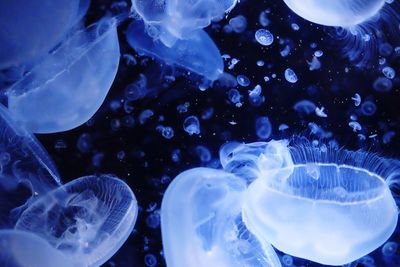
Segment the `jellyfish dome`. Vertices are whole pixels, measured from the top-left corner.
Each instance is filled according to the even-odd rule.
[[[243,216],[245,224],[254,235],[261,237],[283,252],[294,256],[329,265],[340,265],[352,262],[368,254],[383,244],[392,234],[396,228],[398,217],[398,209],[388,185],[400,174],[398,162],[366,153],[335,149],[324,146],[314,148],[311,144],[290,146],[281,141],[271,141],[258,159],[258,178],[251,183],[246,191],[243,203]]]
[[[50,192],[33,203],[23,212],[16,224],[15,229],[32,232],[49,242],[52,247],[74,259],[76,266],[99,266],[105,262],[119,249],[129,236],[135,224],[138,210],[136,199],[130,188],[122,181],[109,175],[83,177],[72,181]]]
[[[16,230],[0,230],[0,266],[11,267],[50,267],[54,266],[63,267],[73,267],[73,261],[65,255],[51,246],[47,241],[32,233]]]
[[[65,131],[75,128],[89,120],[101,106],[113,82],[118,69],[120,53],[117,32],[117,21],[112,18],[106,18],[84,30],[79,30],[74,33],[53,52],[37,65],[26,75],[7,90],[8,106],[13,117],[31,131],[35,133],[51,133]]]
[[[88,7],[89,0],[63,0],[55,1],[49,0],[37,1],[16,0],[12,1],[0,1],[0,52],[0,69],[27,63],[31,63],[47,53],[63,40],[70,29],[77,23]]]
[[[307,20],[315,23],[328,26],[349,27],[360,24],[375,16],[385,4],[385,0],[304,0],[300,1],[296,0],[283,0],[290,9],[298,15]]]
[[[169,186],[163,198],[161,210],[161,224],[164,254],[168,266],[176,267],[201,266],[235,267],[248,266],[281,267],[280,262],[274,250],[269,244],[250,233],[243,222],[241,214],[241,201],[246,185],[244,180],[224,171],[207,168],[195,168],[179,174]]]

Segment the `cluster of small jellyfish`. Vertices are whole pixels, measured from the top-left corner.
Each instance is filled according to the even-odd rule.
[[[1,155],[0,264],[7,266],[99,266],[107,261],[123,244],[133,230],[138,212],[136,198],[127,184],[113,175],[95,175],[82,177],[64,184],[52,160],[32,134],[56,133],[71,130],[87,122],[101,106],[116,76],[120,58],[120,51],[117,28],[124,19],[133,18],[125,33],[129,45],[138,53],[153,57],[170,65],[177,66],[202,77],[200,90],[205,90],[216,81],[246,88],[251,84],[250,78],[242,74],[234,78],[224,72],[224,61],[228,61],[228,70],[234,69],[239,60],[221,54],[218,47],[204,29],[212,23],[223,19],[237,4],[237,0],[134,0],[129,14],[106,17],[87,27],[82,21],[90,4],[89,0],[25,2],[17,0],[0,2],[0,50],[0,69],[13,70],[0,79],[4,86],[5,106],[0,105],[1,137]],[[220,168],[196,168],[183,172],[172,181],[164,195],[160,214],[164,256],[168,266],[293,266],[293,256],[328,265],[344,265],[359,260],[382,245],[383,254],[391,256],[397,249],[397,243],[387,242],[397,226],[398,212],[396,195],[390,191],[400,177],[400,163],[393,159],[382,158],[365,152],[340,149],[334,144],[324,145],[300,141],[274,140],[249,144],[227,143],[220,150]],[[373,0],[337,1],[328,5],[322,0],[293,1],[284,0],[290,9],[305,19],[318,24],[335,27],[350,60],[361,61],[360,56],[384,38],[379,30],[373,33],[371,24],[394,13],[395,1]],[[374,80],[373,87],[377,92],[389,92],[397,72],[380,59],[382,76]],[[293,109],[303,116],[314,114],[322,119],[328,117],[327,110],[305,98],[295,103]],[[132,102],[146,97],[147,78],[141,74],[139,79],[125,88],[125,96]],[[378,108],[372,99],[364,99],[357,93],[351,98],[362,116],[372,116]],[[255,120],[256,135],[262,141],[272,136],[272,124],[268,116],[258,116]],[[202,134],[198,116],[190,115],[183,120],[183,129],[189,136]],[[262,28],[254,33],[254,40],[266,48],[277,39],[269,30]],[[223,30],[241,33],[246,29],[246,17],[236,15]],[[255,108],[265,101],[261,84],[256,86],[247,92],[249,101]],[[227,93],[229,101],[240,109],[245,98],[239,90],[232,88]],[[348,125],[360,139],[367,139],[356,115],[351,115]],[[311,133],[323,139],[333,135],[311,121],[308,125]],[[322,50],[317,50],[308,64],[311,71],[321,68]],[[296,84],[301,77],[291,68],[286,68],[283,75],[288,84]],[[198,145],[195,150],[202,162],[209,162],[212,156],[207,147]],[[159,124],[156,129],[166,140],[174,137],[174,128]],[[140,112],[139,123],[143,124],[155,114],[151,109]],[[89,137],[83,133],[78,140],[78,148],[85,152]],[[379,54],[389,56],[394,48],[384,42],[379,48]],[[155,266],[158,262],[148,253],[145,258],[146,266]],[[176,108],[179,113],[186,113],[190,104],[185,102]],[[382,138],[388,144],[395,133],[389,130]],[[212,116],[212,109],[202,113],[202,120]],[[260,24],[267,27],[268,21],[264,14],[260,18]],[[125,125],[134,125],[132,117],[126,117]],[[285,131],[290,127],[282,122],[278,131]],[[291,53],[287,45],[280,55]],[[125,61],[135,60],[125,54]],[[275,249],[285,254],[280,258]],[[298,25],[292,24],[293,30],[298,30]],[[261,59],[256,65],[263,66]]]

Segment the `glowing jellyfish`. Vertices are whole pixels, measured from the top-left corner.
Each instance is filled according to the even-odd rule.
[[[290,9],[303,18],[315,23],[328,26],[333,26],[348,27],[357,25],[366,21],[378,13],[385,3],[385,0],[336,0],[332,1],[320,0],[305,0],[301,1],[293,0],[282,0],[288,5]]]
[[[201,30],[193,32],[187,39],[178,39],[171,47],[167,47],[164,43],[158,40],[155,40],[145,32],[145,25],[140,21],[133,21],[126,32],[129,45],[139,52],[152,56],[164,61],[168,64],[182,67],[213,80],[217,79],[223,71],[224,65],[220,53],[218,49],[210,37],[205,32]]]
[[[112,176],[103,175],[101,176],[87,176],[72,181],[63,186],[51,191],[34,202],[23,212],[16,225],[16,229],[32,232],[46,240],[55,248],[74,260],[75,266],[99,266],[108,260],[123,244],[133,229],[136,219],[138,208],[134,194],[124,182]]]
[[[69,130],[79,126],[91,118],[103,102],[113,82],[118,68],[120,55],[118,39],[116,28],[117,24],[116,19],[104,19],[84,30],[80,30],[76,32],[58,48],[30,71],[27,75],[7,90],[8,106],[14,118],[34,133],[51,133]]]
[[[368,254],[380,246],[390,237],[397,225],[398,211],[395,201],[388,186],[400,175],[399,162],[378,157],[367,153],[339,150],[325,146],[314,147],[309,144],[289,147],[286,141],[272,141],[264,145],[265,149],[259,156],[254,164],[257,168],[257,178],[250,185],[246,191],[243,204],[243,219],[249,230],[258,237],[268,241],[275,247],[285,253],[327,265],[340,265],[349,263]],[[238,155],[246,159],[246,155]]]
[[[182,0],[132,0],[132,9],[137,12],[146,23],[155,26],[163,26],[162,34],[169,36],[164,38],[165,41],[170,40],[185,39],[194,31],[202,29],[208,26],[214,20],[223,18],[224,14],[233,9],[236,4],[237,0],[196,0],[192,1]]]
[[[246,184],[243,180],[232,174],[223,171],[206,168],[196,168],[182,173],[174,179],[168,188],[163,198],[161,212],[161,225],[165,258],[168,266],[175,267],[200,266],[217,266],[222,267],[257,266],[281,266],[279,260],[272,247],[262,239],[257,238],[249,232],[242,221],[241,210],[241,201]]]
[[[71,258],[69,258],[65,255],[51,246],[47,241],[34,234],[28,232],[16,230],[0,230],[0,265],[7,267],[50,267],[54,266],[63,267],[70,267],[74,266]]]
[[[27,63],[31,63],[35,60],[44,55],[61,42],[68,32],[79,20],[86,11],[89,4],[89,0],[64,0],[54,1],[50,0],[38,1],[14,0],[16,1],[0,1],[0,52],[0,69]]]
[[[40,196],[57,187],[61,184],[58,173],[53,163],[47,153],[33,135],[28,132],[12,119],[6,108],[0,105],[0,123],[1,127],[0,144],[0,208],[0,227],[8,227],[13,225],[14,216],[18,216],[18,211],[16,208],[21,207],[28,201]]]

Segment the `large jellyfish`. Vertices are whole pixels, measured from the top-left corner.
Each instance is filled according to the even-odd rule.
[[[395,1],[375,0],[336,0],[332,1],[320,0],[306,0],[302,1],[290,0],[283,0],[291,10],[303,18],[312,22],[323,25],[335,27],[331,35],[338,39],[341,46],[343,46],[343,53],[348,59],[359,67],[370,66],[372,60],[377,61],[377,56],[379,45],[390,40],[398,40],[399,30],[397,26],[400,20],[398,13],[399,4]]]
[[[236,0],[225,0],[221,1],[211,0],[198,0],[194,1],[178,0],[164,0],[160,1],[154,0],[149,1],[137,0],[132,0],[132,9],[143,19],[145,26],[138,25],[137,22],[133,22],[136,26],[131,26],[127,34],[130,45],[135,49],[165,61],[169,64],[180,66],[201,75],[210,80],[216,80],[223,71],[223,62],[219,51],[210,38],[202,29],[206,27],[214,20],[222,18],[225,13],[230,11],[236,5]],[[195,62],[189,61],[193,57],[195,58]]]
[[[122,181],[109,175],[83,177],[72,181],[50,192],[33,203],[24,211],[17,222],[15,229],[31,232],[48,241],[53,248],[57,249],[74,261],[75,266],[99,266],[108,260],[122,245],[131,233],[135,224],[138,209],[135,197],[130,188]]]
[[[0,168],[0,227],[13,226],[13,214],[16,215],[16,208],[21,207],[28,201],[40,196],[57,187],[61,184],[58,173],[52,161],[47,153],[33,135],[28,132],[12,119],[6,108],[0,105]]]
[[[28,232],[16,230],[0,230],[0,266],[7,267],[51,267],[55,266],[62,267],[73,267],[73,260],[54,248],[45,240],[34,234]]]
[[[22,123],[28,129],[36,133],[51,133],[69,130],[79,126],[91,118],[103,102],[112,84],[118,68],[120,55],[118,38],[116,29],[117,21],[113,18],[106,18],[84,30],[79,30],[74,33],[53,52],[49,55],[39,64],[34,67],[30,72],[8,89],[7,93],[9,110],[18,123]]]
[[[165,259],[168,266],[175,267],[210,266],[228,267],[251,266],[257,267],[262,266],[272,266],[277,267],[281,266],[279,260],[272,247],[262,239],[259,239],[248,231],[242,220],[241,211],[241,200],[247,185],[244,180],[225,171],[206,168],[196,168],[185,172],[175,178],[168,188],[163,199],[161,211],[161,224]]]
[[[157,58],[164,61],[168,64],[174,65],[176,64],[210,79],[215,80],[223,71],[223,63],[218,49],[210,37],[203,31],[195,31],[187,39],[179,39],[170,47],[165,46],[161,41],[157,40],[156,41],[148,35],[142,32],[146,29],[142,21],[133,21],[127,30],[127,39],[129,44],[137,51]]]
[[[39,1],[29,0],[14,0],[12,1],[0,1],[0,52],[0,69],[18,65],[30,63],[44,55],[61,42],[71,28],[77,23],[88,7],[89,0],[60,0],[56,1],[48,0]]]
[[[352,262],[376,249],[388,239],[396,228],[398,217],[398,209],[388,186],[400,175],[399,162],[378,157],[367,153],[333,149],[325,146],[314,147],[309,144],[289,147],[286,141],[272,141],[264,145],[264,150],[254,162],[256,178],[247,188],[243,202],[243,219],[249,230],[256,236],[266,240],[280,250],[288,254],[324,264],[333,265],[340,265]],[[233,149],[232,157],[246,158],[247,149],[240,147]],[[233,153],[239,151],[245,151],[245,154]],[[255,153],[249,153],[254,160]]]
[[[301,1],[295,0],[283,0],[289,7],[293,11],[305,19],[318,24],[329,26],[348,27],[357,25],[366,21],[378,13],[385,3],[385,0],[335,0],[331,1],[323,0],[305,0]]]

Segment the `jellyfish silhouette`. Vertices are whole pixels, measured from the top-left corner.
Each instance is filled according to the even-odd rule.
[[[14,121],[4,106],[0,105],[0,122],[1,126],[0,145],[0,201],[3,205],[0,205],[0,228],[13,226],[13,221],[17,218],[11,218],[18,215],[18,208],[22,208],[25,204],[57,187],[61,184],[59,175],[51,159],[35,137]]]
[[[400,19],[398,12],[399,6],[395,1],[375,0],[337,0],[333,1],[315,0],[295,1],[297,0],[283,0],[291,10],[303,18],[315,23],[327,26],[333,26],[336,28],[330,33],[333,37],[339,39],[344,55],[359,67],[370,66],[372,59],[377,59],[378,47],[389,39],[397,39],[399,32],[397,26]]]
[[[211,0],[184,1],[178,0],[150,1],[136,0],[132,0],[132,10],[135,12],[143,19],[145,26],[133,22],[127,34],[128,41],[133,48],[139,51],[165,61],[169,64],[180,66],[203,76],[211,80],[216,80],[223,71],[223,62],[220,53],[218,49],[208,35],[202,29],[206,27],[214,20],[221,18],[235,6],[237,0],[225,0],[221,1]],[[195,61],[190,61],[193,56]]]
[[[167,266],[177,267],[184,266],[225,266],[229,267],[242,266],[281,266],[279,260],[272,247],[262,239],[260,240],[249,232],[242,221],[241,210],[241,199],[246,188],[246,184],[244,180],[224,171],[207,168],[195,168],[179,174],[169,186],[163,198],[161,210],[161,224],[164,252]]]
[[[133,229],[136,220],[138,208],[135,197],[130,188],[122,181],[110,175],[102,175],[100,176],[88,176],[79,178],[51,191],[34,202],[23,212],[16,224],[15,229],[34,233],[49,242],[52,247],[74,260],[75,266],[99,266],[108,260],[123,244]]]
[[[22,123],[28,129],[36,133],[51,133],[69,130],[79,126],[91,118],[102,104],[114,80],[118,68],[120,55],[117,31],[117,20],[113,18],[106,18],[84,30],[78,30],[65,41],[52,53],[46,57],[26,75],[7,90],[9,110],[18,123]]]
[[[73,267],[73,261],[61,252],[52,247],[47,241],[34,234],[28,232],[16,230],[0,230],[0,265],[6,267],[50,267],[54,266],[65,267]]]
[[[383,244],[391,235],[396,228],[398,217],[398,209],[389,187],[400,174],[399,161],[381,158],[373,154],[359,151],[338,150],[327,146],[315,147],[308,143],[289,146],[287,141],[272,141],[266,144],[265,149],[255,162],[257,178],[248,186],[243,201],[243,220],[248,228],[254,235],[270,242],[273,246],[287,254],[328,265],[340,265],[352,262],[368,254]],[[246,155],[240,155],[243,159]]]
[[[0,1],[0,52],[0,69],[6,68],[22,64],[30,64],[47,53],[63,40],[68,32],[80,19],[85,12],[89,4],[89,0],[64,0],[54,1],[50,0],[38,1],[14,0],[16,1]]]

